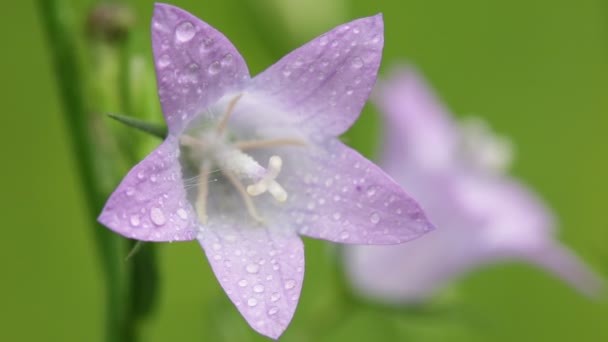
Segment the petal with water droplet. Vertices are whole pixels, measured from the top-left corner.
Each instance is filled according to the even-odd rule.
[[[268,229],[260,226],[230,227],[224,225],[216,227],[212,224],[199,235],[199,241],[206,253],[213,270],[221,285],[243,316],[255,330],[262,334],[276,339],[280,336],[292,319],[300,293],[303,279],[304,257],[303,245],[300,239],[290,227],[272,227]],[[222,245],[220,250],[212,246]],[[230,267],[225,266],[228,260]],[[218,254],[222,258],[214,258]]]
[[[359,115],[375,82],[383,48],[383,20],[381,14],[376,16],[359,19],[339,26],[290,53],[265,71],[253,79],[252,91],[259,91],[273,98],[285,112],[298,116],[308,129],[328,135],[339,135],[349,128]]]
[[[319,146],[311,146],[294,154],[294,160],[287,160],[284,164],[284,187],[290,190],[291,199],[287,199],[290,210],[284,214],[292,218],[300,233],[315,238],[319,238],[341,243],[364,244],[395,244],[414,239],[431,230],[432,226],[422,209],[406,192],[378,167],[355,151],[335,139],[331,139]],[[326,181],[333,178],[332,182]]]
[[[164,143],[130,171],[110,197],[98,219],[100,223],[125,236],[135,239],[149,241],[163,241],[192,240],[196,235],[195,228],[197,224],[191,220],[196,217],[187,201],[184,187],[182,183],[181,168],[178,161],[179,155],[176,138],[169,137]]]
[[[206,23],[180,8],[165,4],[155,4],[152,29],[152,41],[160,99],[163,110],[170,132],[179,132],[190,118],[200,113],[226,93],[239,90],[244,81],[249,78],[248,68],[241,55],[225,36]]]

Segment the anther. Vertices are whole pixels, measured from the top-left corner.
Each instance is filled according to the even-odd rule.
[[[247,187],[247,193],[251,196],[257,196],[268,191],[278,202],[285,202],[287,198],[287,193],[280,184],[275,181],[281,171],[282,165],[282,159],[277,155],[270,157],[266,174],[257,182]]]

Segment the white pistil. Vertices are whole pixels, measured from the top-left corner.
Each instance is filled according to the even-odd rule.
[[[285,202],[287,198],[287,192],[275,180],[280,172],[282,167],[282,159],[278,156],[274,156],[270,157],[266,174],[258,182],[247,187],[247,193],[252,196],[257,196],[265,192],[269,192],[277,201],[281,202]]]
[[[235,142],[233,145],[236,148],[240,150],[245,150],[261,148],[273,147],[289,145],[294,146],[304,146],[307,144],[304,140],[285,138],[279,138],[275,139],[255,140],[247,140]]]
[[[206,224],[208,219],[207,214],[206,207],[206,203],[208,195],[208,181],[210,169],[210,164],[208,160],[203,161],[200,169],[200,173],[198,181],[198,189],[197,198],[195,204],[197,214],[198,218],[201,223]]]
[[[250,216],[254,218],[256,221],[261,222],[263,221],[252,202],[251,197],[249,197],[247,192],[244,187],[238,179],[230,172],[226,170],[221,170],[224,175],[232,184],[240,194],[246,206],[248,212]]]

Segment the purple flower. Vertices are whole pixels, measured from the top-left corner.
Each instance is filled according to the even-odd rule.
[[[385,148],[381,165],[420,202],[434,224],[440,229],[406,245],[382,247],[370,246],[347,247],[346,256],[347,273],[357,291],[366,296],[392,303],[422,301],[453,278],[482,265],[512,259],[533,263],[552,272],[584,293],[594,293],[599,287],[599,279],[573,254],[553,237],[554,220],[550,212],[535,195],[518,182],[502,173],[510,161],[510,146],[508,140],[494,136],[481,120],[469,120],[457,125],[414,70],[401,70],[379,88],[378,99],[379,107],[385,114]]]
[[[276,339],[282,333],[293,316],[302,285],[304,266],[303,244],[297,234],[341,243],[392,244],[408,241],[430,230],[431,226],[417,204],[392,180],[375,165],[335,138],[347,129],[358,116],[376,79],[383,43],[383,24],[381,15],[360,19],[340,26],[287,55],[261,74],[251,80],[244,60],[227,38],[204,22],[176,7],[157,3],[152,22],[152,37],[161,105],[169,130],[167,139],[144,160],[133,168],[111,196],[99,218],[104,225],[126,237],[149,241],[180,241],[197,239],[205,251],[214,273],[227,294],[251,326],[260,333]]]

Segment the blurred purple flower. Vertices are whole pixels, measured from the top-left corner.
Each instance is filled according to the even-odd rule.
[[[381,15],[360,19],[340,26],[292,52],[252,80],[244,60],[227,38],[204,22],[183,10],[169,5],[156,4],[152,23],[152,38],[161,105],[169,130],[167,139],[143,161],[133,168],[111,196],[99,218],[100,223],[127,237],[149,241],[180,241],[198,239],[221,286],[251,326],[260,333],[276,339],[282,333],[293,316],[302,285],[304,266],[303,244],[297,234],[343,243],[392,244],[408,241],[430,230],[431,226],[417,204],[392,180],[375,165],[337,139],[357,118],[375,82],[383,44],[383,23]]]
[[[356,290],[366,296],[387,302],[418,302],[426,299],[436,290],[454,278],[483,265],[511,259],[533,263],[552,272],[584,293],[593,294],[599,289],[599,280],[572,252],[558,242],[553,235],[554,221],[552,215],[539,199],[524,186],[503,173],[510,161],[511,147],[508,140],[494,136],[481,120],[467,120],[458,126],[418,74],[412,70],[401,70],[379,88],[378,105],[385,115],[385,141],[382,166],[419,201],[431,220],[440,229],[404,246],[349,246],[345,252],[347,272]]]

